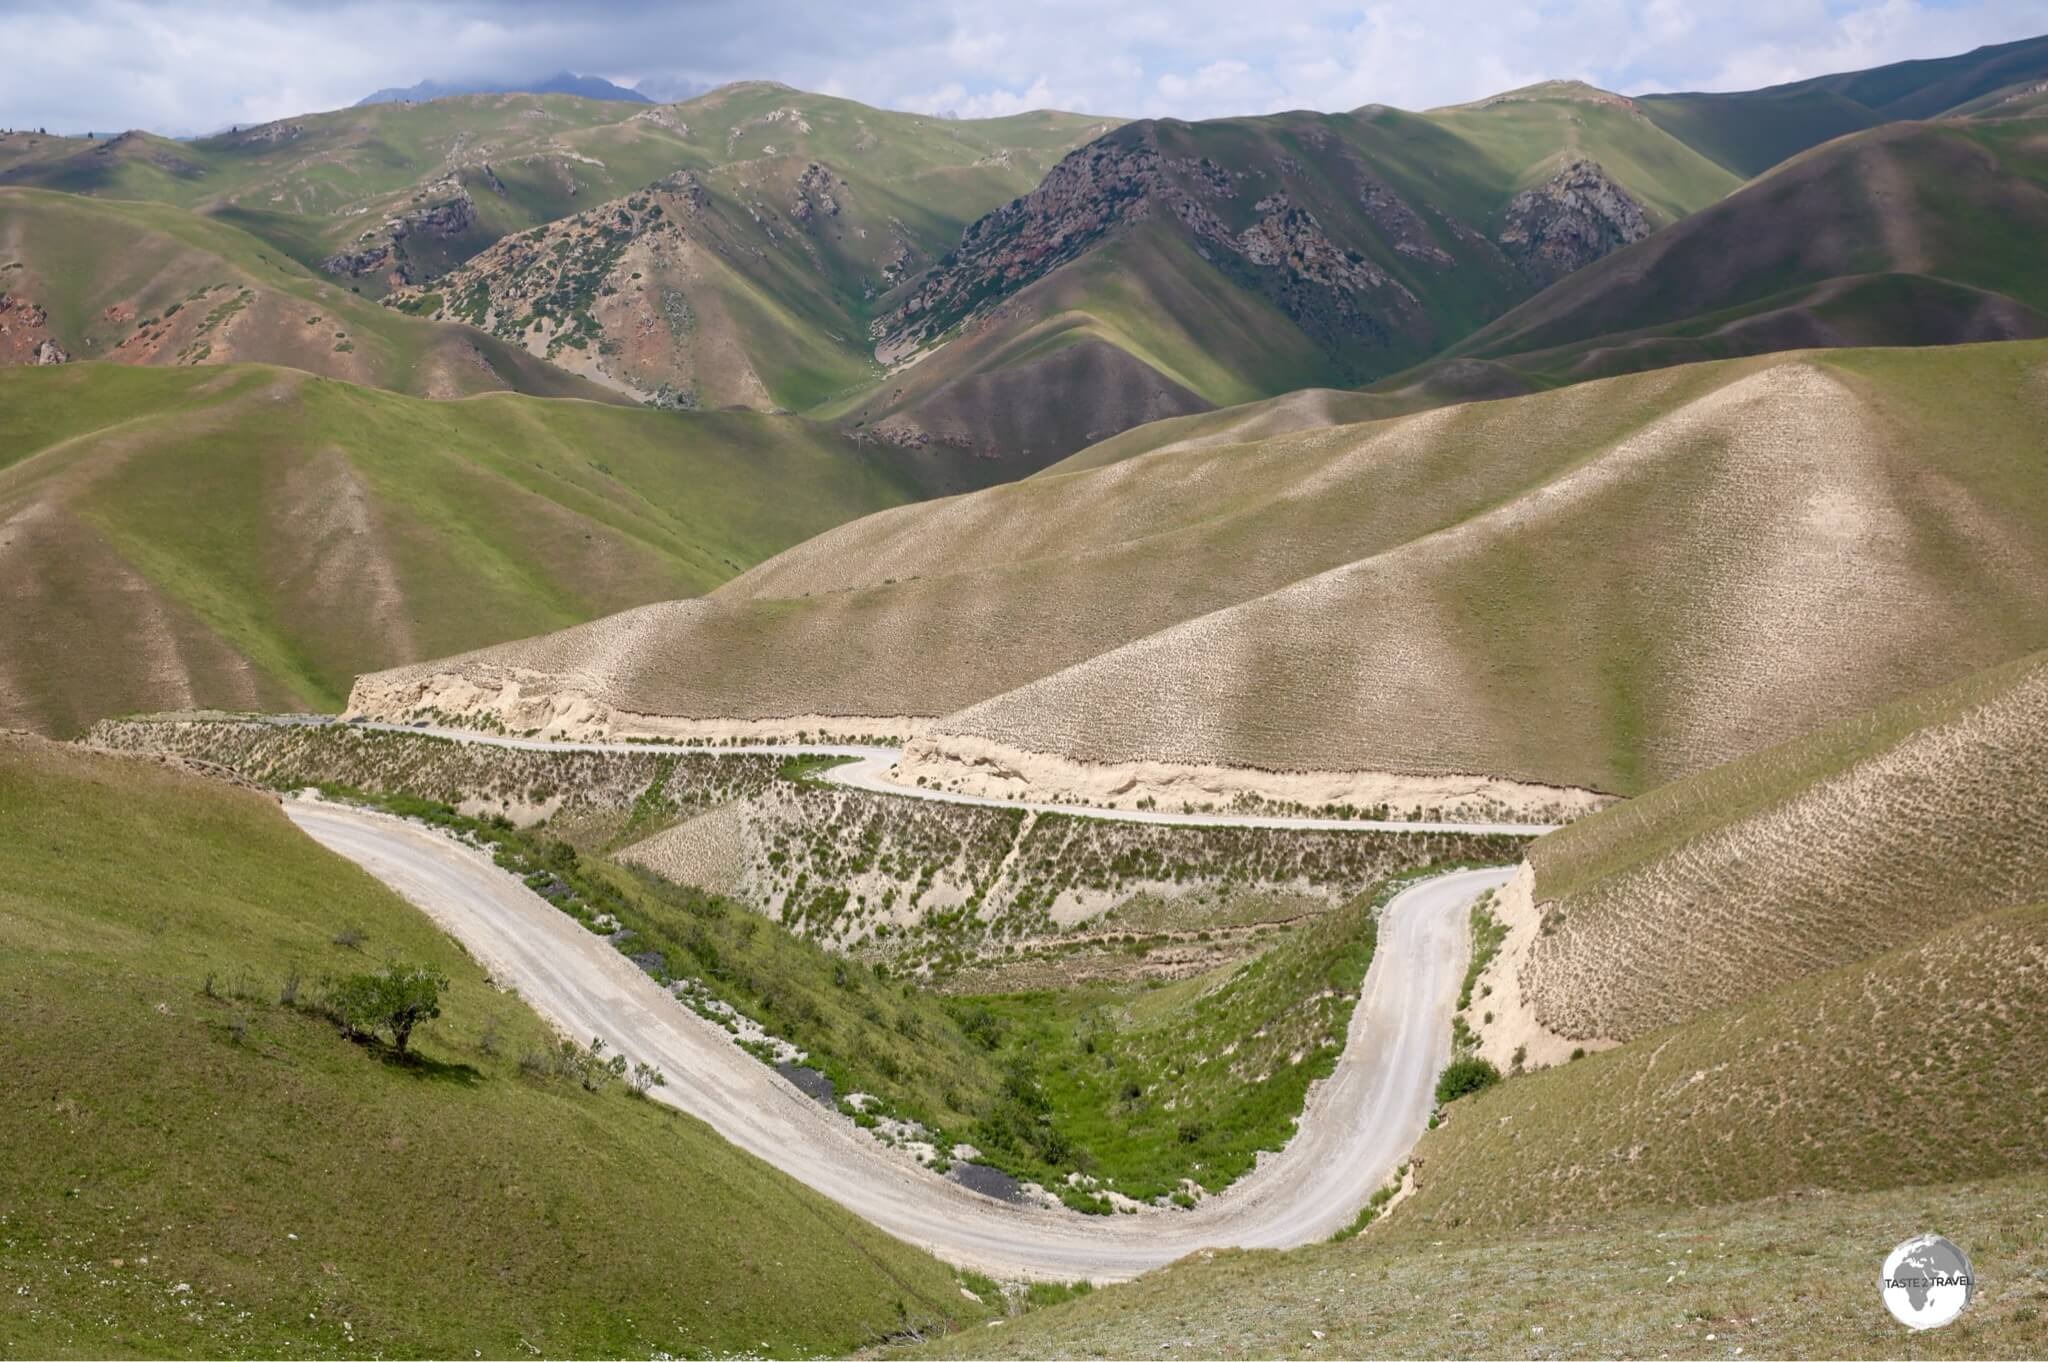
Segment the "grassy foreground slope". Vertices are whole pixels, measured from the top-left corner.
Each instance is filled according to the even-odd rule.
[[[1847,959],[1925,937],[1931,925],[2012,904],[2048,900],[2048,814],[2029,793],[2048,788],[2048,658],[2036,655],[1651,792],[1540,841],[1532,850],[1535,902],[1547,925],[1521,978],[1545,1026],[1572,1037],[1630,1037]]]
[[[0,1301],[0,1349],[12,1355],[596,1355],[845,1351],[908,1326],[936,1327],[977,1314],[946,1269],[725,1144],[698,1123],[658,1104],[522,1072],[521,1056],[553,1049],[553,1036],[409,905],[296,831],[266,798],[144,763],[15,739],[0,741],[0,997],[11,1098],[0,1106],[0,1206],[11,1287]],[[419,1062],[402,1066],[343,1038],[311,1009],[323,975],[366,971],[388,956],[435,965],[451,979],[441,1018],[415,1033]],[[297,975],[300,1005],[278,1002]]]
[[[1468,1230],[1402,1234],[1398,1220],[1350,1242],[1283,1253],[1234,1251],[1205,1254],[1070,1303],[888,1355],[992,1358],[1317,1357],[1735,1357],[1887,1357],[1910,1351],[1915,1358],[2027,1358],[2037,1355],[2048,1247],[2039,1229],[2048,1211],[2048,1177],[2038,1173],[1989,1181],[1848,1194],[1795,1193],[1739,1205],[1622,1213],[1585,1225],[1503,1233]],[[1878,1266],[1903,1235],[1932,1228],[1966,1245],[1983,1285],[1965,1316],[1944,1329],[1911,1336],[1882,1307],[1875,1286]]]
[[[1726,1203],[1807,1188],[1867,1191],[1931,1181],[1971,1181],[2048,1168],[2048,1127],[2035,1118],[2048,1093],[2048,904],[1973,916],[1888,954],[1819,973],[1676,1027],[1648,1032],[1629,1044],[1519,1078],[1453,1106],[1443,1128],[1417,1148],[1419,1189],[1402,1214],[1416,1229],[1583,1223],[1617,1207]],[[1901,1147],[1940,1131],[1927,1159],[1900,1156]]]
[[[377,306],[238,227],[158,203],[108,201],[26,188],[0,188],[0,291],[13,299],[16,322],[32,307],[47,315],[38,330],[76,360],[98,359],[133,365],[182,366],[249,360],[287,365],[319,374],[427,397],[453,397],[496,390],[619,400],[604,390],[478,331],[414,318]],[[33,359],[0,345],[0,364]]]
[[[393,716],[425,704],[492,710],[515,729],[545,724],[584,701],[579,718],[945,717],[911,752],[935,763],[995,747],[1081,763],[1154,761],[1272,771],[1475,773],[1629,794],[1924,687],[2048,646],[2048,610],[2034,584],[2048,544],[2036,435],[2048,397],[2048,345],[2024,343],[1916,351],[1848,351],[1703,365],[1252,443],[1172,450],[871,516],[782,554],[703,601],[653,607],[555,636],[360,680],[354,703]]]
[[[1832,143],[1785,164],[1669,229],[1585,267],[1451,348],[1445,356],[1385,385],[1399,393],[1489,396],[1692,361],[1803,347],[1940,344],[2048,335],[2048,275],[2039,268],[2038,245],[2048,224],[2048,126],[2037,117],[1891,125]]]
[[[502,395],[436,404],[268,367],[165,371],[92,364],[0,371],[0,724],[69,732],[107,714],[190,706],[333,709],[358,671],[566,625],[640,602],[699,593],[816,531],[915,494],[906,477],[832,433],[796,420],[745,413],[676,414]]]

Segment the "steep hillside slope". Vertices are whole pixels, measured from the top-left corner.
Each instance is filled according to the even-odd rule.
[[[0,722],[68,732],[110,713],[199,705],[330,709],[358,671],[568,624],[637,603],[707,590],[775,551],[831,525],[914,495],[911,481],[833,433],[792,419],[737,413],[683,415],[507,396],[434,404],[261,366],[168,371],[94,364],[0,371]]]
[[[0,1105],[0,1205],[5,1205],[10,1287],[0,1305],[0,1337],[21,1354],[192,1356],[729,1353],[842,1353],[906,1328],[943,1331],[980,1315],[948,1270],[725,1143],[698,1122],[612,1086],[595,1094],[548,1071],[558,1038],[415,909],[293,828],[266,797],[139,760],[94,755],[14,737],[0,740],[0,1024],[4,1028],[11,1100]],[[384,1046],[350,1043],[318,1011],[331,977],[371,971],[390,958],[431,966],[449,979],[439,1015],[414,1033],[415,1063],[390,1063]]]
[[[508,389],[540,395],[611,399],[605,390],[538,361],[518,348],[473,330],[405,317],[373,304],[296,264],[259,239],[232,226],[159,204],[103,201],[39,190],[0,189],[0,366],[98,359],[123,364],[178,366],[257,360],[432,398]]]
[[[2044,598],[2027,582],[2048,549],[2037,435],[2048,390],[2039,343],[1937,350],[1828,352],[1666,371],[1712,388],[1675,393],[1622,436],[1601,440],[1579,424],[1642,378],[1468,408],[1502,423],[1486,449],[1501,458],[1548,430],[1571,431],[1581,456],[1471,516],[1227,610],[1199,617],[950,716],[906,751],[904,773],[981,788],[1099,791],[1116,771],[1151,762],[1189,779],[1229,782],[1230,771],[1474,775],[1630,794],[2048,643]],[[1417,430],[1442,415],[1385,423]]]
[[[1315,386],[1353,386],[1432,354],[1555,279],[1722,196],[1738,181],[1651,124],[1624,99],[1582,85],[1554,83],[1420,116],[1377,106],[1337,115],[1298,113],[1197,123],[1150,121],[1125,126],[1068,157],[1031,193],[975,222],[943,260],[900,290],[875,328],[877,357],[890,364],[918,361],[844,410],[891,438],[978,441],[1000,415],[1048,404],[1063,351],[1093,346],[1096,380],[1112,394],[1082,391],[1096,425],[1077,428],[1044,421],[1008,434],[1061,454],[1143,420]]]
[[[978,121],[939,120],[885,111],[759,83],[736,86],[651,114],[676,141],[670,173],[503,242],[444,277],[410,275],[425,286],[396,300],[408,308],[471,321],[560,362],[666,404],[806,408],[871,384],[877,375],[865,333],[881,294],[928,263],[976,215],[1030,186],[1066,149],[1114,123],[1049,112]]]
[[[1635,1036],[1838,963],[1922,939],[1935,925],[2007,905],[2048,900],[2048,815],[2028,793],[2048,788],[2048,659],[2038,655],[1651,792],[1542,841],[1532,850],[1534,913],[1542,923],[1518,979],[1540,1022],[1568,1038]]]
[[[1861,71],[1829,75],[1753,91],[1725,93],[1678,93],[1638,96],[1637,105],[1647,117],[1691,147],[1743,177],[1755,176],[1788,158],[1828,140],[1886,122],[1933,118],[2018,83],[2048,77],[2048,36],[1980,48],[1954,57],[1907,61]]]
[[[162,201],[235,221],[306,264],[383,252],[375,261],[334,260],[335,268],[380,293],[393,273],[415,279],[440,272],[498,238],[634,191],[672,172],[732,166],[735,192],[787,159],[838,157],[842,174],[873,179],[914,230],[948,234],[1026,187],[1067,149],[1104,129],[1104,120],[1061,114],[1030,114],[999,120],[951,121],[879,110],[762,81],[729,86],[680,104],[642,107],[556,94],[482,94],[305,114],[190,142],[175,142],[140,131],[94,141],[17,132],[0,139],[0,184],[25,184],[102,197]],[[869,244],[878,256],[890,250],[887,239]]]
[[[2048,549],[2036,436],[2048,398],[2048,346],[2019,343],[1922,351],[1853,351],[1691,366],[1521,398],[1230,445],[1171,450],[885,513],[798,546],[701,601],[651,607],[546,638],[359,680],[351,705],[394,718],[428,706],[493,714],[509,726],[649,732],[731,727],[917,732],[902,771],[993,792],[1054,791],[1100,799],[1226,800],[1238,792],[1369,804],[1416,800],[1507,778],[1538,802],[1566,799],[1548,786],[1630,794],[1899,696],[2048,646],[2048,608],[2033,584]]]
[[[2048,1039],[2048,904],[1978,915],[1925,934],[1918,944],[1796,982],[1737,1007],[1709,1013],[1686,1025],[1647,1033],[1635,1043],[1519,1079],[1454,1108],[1443,1130],[1418,1147],[1420,1190],[1404,1212],[1418,1227],[1578,1223],[1621,1206],[1734,1202],[1808,1187],[1866,1191],[1927,1181],[1969,1181],[2048,1167],[2048,1127],[2027,1115],[2048,1098],[2042,1043]],[[1894,1157],[1898,1142],[1929,1128],[1954,1132],[1937,1171]]]
[[[989,120],[948,120],[891,112],[758,81],[727,87],[681,104],[642,107],[552,95],[478,95],[313,114],[184,144],[136,133],[95,141],[16,133],[0,139],[0,185],[36,185],[94,197],[151,200],[247,230],[267,259],[294,260],[350,292],[383,297],[414,315],[476,322],[498,339],[487,351],[552,360],[613,392],[666,406],[799,410],[870,387],[879,374],[864,333],[883,293],[941,253],[974,218],[1031,187],[1062,154],[1116,122],[1047,111]],[[246,327],[239,359],[304,363],[297,333]],[[911,451],[935,466],[967,467],[971,462],[945,448]],[[356,378],[361,360],[313,368]],[[967,488],[988,480],[967,470],[950,485]],[[163,231],[178,214],[161,208],[151,220]]]
[[[1576,273],[1458,344],[1444,357],[1384,385],[1414,397],[1489,396],[1684,362],[1815,346],[1939,344],[2048,335],[2048,271],[2041,268],[2038,245],[2048,228],[2048,123],[2036,117],[1890,126],[1832,143],[1794,160],[1673,227]]]

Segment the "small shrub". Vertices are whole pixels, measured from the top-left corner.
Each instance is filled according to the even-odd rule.
[[[295,966],[287,974],[281,984],[278,999],[280,1005],[290,1007],[296,1005],[301,985],[301,975]]]
[[[1484,1059],[1474,1056],[1457,1059],[1445,1068],[1439,1078],[1435,1093],[1437,1104],[1445,1105],[1461,1097],[1501,1082],[1501,1074],[1494,1064]]]

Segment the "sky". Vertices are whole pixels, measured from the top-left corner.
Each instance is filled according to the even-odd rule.
[[[181,136],[348,105],[375,89],[426,80],[521,80],[564,69],[661,90],[702,88],[736,79],[767,79],[889,108],[977,117],[1048,107],[1124,116],[1212,117],[1300,108],[1339,110],[1377,102],[1416,110],[1471,99],[1545,78],[1573,78],[1629,94],[1675,89],[1742,89],[2048,33],[2048,0],[1384,0],[1359,5],[1296,0],[1013,0],[1001,5],[948,0],[302,0],[0,0],[0,126],[76,131],[140,128]]]

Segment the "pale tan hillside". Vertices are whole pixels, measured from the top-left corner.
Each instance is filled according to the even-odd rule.
[[[502,717],[519,728],[545,721],[559,703],[583,715],[601,706],[630,714],[749,719],[807,715],[935,718],[1194,616],[1235,604],[1471,516],[1574,464],[1588,435],[1615,441],[1665,408],[1730,381],[1736,371],[1699,368],[1611,384],[1593,401],[1561,394],[1540,399],[1541,419],[1487,406],[1440,410],[1404,420],[1294,433],[1252,444],[1182,449],[1069,476],[1041,477],[868,517],[794,547],[701,600],[645,608],[555,635],[364,680],[356,702],[392,714],[431,696],[445,709],[465,706],[516,678],[521,701]],[[1514,459],[1488,457],[1512,440]]]
[[[1928,351],[1834,352],[1692,366],[1520,398],[1237,444],[1175,449],[873,516],[797,546],[700,601],[649,607],[568,632],[360,680],[351,703],[379,715],[480,709],[515,727],[662,727],[642,716],[703,720],[832,719],[851,732],[951,715],[909,752],[917,774],[1007,789],[1087,790],[1100,763],[1505,779],[1630,794],[1908,693],[2048,646],[2048,475],[2035,456],[2048,393],[2048,345],[2025,343]]]
[[[1309,388],[1239,405],[1153,421],[1092,444],[1035,475],[1043,477],[1096,468],[1149,453],[1263,441],[1277,435],[1398,416],[1441,403],[1399,394],[1376,394],[1337,389]]]
[[[2048,900],[2048,727],[2048,654],[2035,656],[1669,786],[1544,839],[1532,851],[1537,911],[1545,924],[1519,976],[1543,1024],[1569,1037],[1631,1037],[1811,973],[1914,941],[1962,917],[2007,905]]]
[[[1469,773],[1631,794],[2048,643],[2048,598],[2037,587],[2048,558],[2048,473],[2032,453],[2048,402],[2039,345],[1938,352],[1824,352],[1708,369],[1728,380],[1686,396],[1617,440],[1582,431],[1584,461],[1478,513],[1254,600],[1185,623],[949,717],[907,755],[917,775],[986,785],[985,771],[1019,772],[1040,789],[1087,788],[1094,769],[1139,763],[1299,772]],[[1590,385],[1564,390],[1555,406],[1523,399],[1484,407],[1497,422],[1484,455],[1513,460],[1550,425],[1592,413],[1616,390]]]

